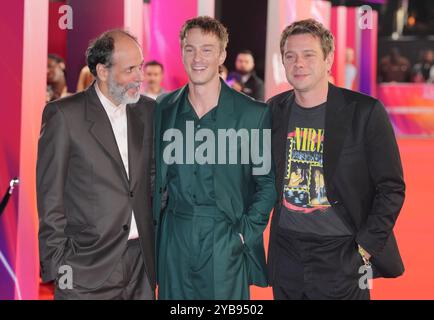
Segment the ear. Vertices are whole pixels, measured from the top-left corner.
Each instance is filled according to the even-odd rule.
[[[109,71],[107,67],[102,64],[98,63],[100,64],[97,64],[96,69],[97,76],[100,80],[104,82],[107,81],[108,77],[108,73]]]
[[[330,52],[326,58],[326,62],[327,70],[330,74],[331,71],[334,59],[334,52],[332,52],[334,51]]]
[[[63,71],[67,68],[66,67],[64,62],[60,62],[59,65],[62,71]]]
[[[227,56],[227,54],[226,50],[223,50],[220,54],[219,61],[220,65],[224,64],[225,60]]]

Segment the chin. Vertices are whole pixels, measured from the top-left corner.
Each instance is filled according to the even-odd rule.
[[[138,102],[140,98],[140,93],[138,93],[134,96],[127,96],[124,98],[125,104],[134,104]]]
[[[206,79],[191,78],[189,79],[192,84],[197,85],[203,85],[209,82],[209,81],[210,80]]]

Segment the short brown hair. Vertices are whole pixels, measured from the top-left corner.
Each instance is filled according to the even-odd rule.
[[[188,31],[194,28],[198,28],[202,30],[206,34],[214,34],[219,40],[221,45],[221,49],[225,50],[229,40],[228,33],[226,27],[219,21],[215,19],[208,16],[200,16],[186,21],[182,27],[180,33],[181,47],[186,37]]]
[[[283,58],[285,43],[289,36],[301,34],[309,34],[319,39],[324,56],[325,59],[328,55],[328,54],[334,51],[334,38],[331,32],[326,28],[319,22],[313,19],[307,19],[303,20],[297,21],[286,27],[283,31],[281,35],[280,44],[280,51]]]

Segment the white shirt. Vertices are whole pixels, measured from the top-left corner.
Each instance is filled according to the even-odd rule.
[[[143,94],[146,96],[155,100],[162,94],[166,92],[165,91],[164,89],[161,89],[159,93],[155,94],[150,92],[146,90],[143,91]]]
[[[104,95],[100,90],[96,82],[95,81],[95,86],[96,92],[102,105],[107,114],[111,124],[115,137],[119,150],[124,167],[128,177],[129,177],[128,154],[128,130],[127,124],[126,104],[121,104],[116,106],[107,98]],[[139,238],[136,222],[132,211],[132,216],[130,230],[128,240]]]

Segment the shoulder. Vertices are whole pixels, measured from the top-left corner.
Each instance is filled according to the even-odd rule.
[[[157,104],[163,104],[167,103],[173,99],[174,99],[183,91],[184,87],[177,89],[172,91],[166,92],[160,95],[156,100]]]
[[[342,95],[347,106],[352,106],[355,110],[355,115],[354,119],[358,119],[358,121],[367,122],[376,121],[380,119],[383,121],[389,121],[387,112],[382,102],[376,98],[363,93],[343,88],[338,88]]]
[[[252,73],[251,79],[253,80],[255,84],[260,85],[264,85],[264,81],[255,73],[253,75]]]
[[[375,106],[382,103],[379,100],[373,97],[363,93],[343,88],[338,88],[341,92],[347,104],[356,103],[356,107],[359,109],[365,110],[369,111],[370,110]]]
[[[53,114],[59,112],[59,111],[64,114],[67,114],[72,112],[75,113],[83,108],[84,108],[86,100],[86,92],[82,92],[76,93],[63,98],[58,99],[50,102],[45,106],[44,110],[44,114]]]
[[[139,101],[135,104],[137,108],[138,108],[143,111],[153,111],[155,107],[156,103],[156,101],[155,100],[144,95],[141,95]]]
[[[271,107],[273,107],[283,102],[289,98],[293,93],[293,90],[287,90],[289,91],[285,91],[274,96],[267,100],[267,104]]]
[[[231,94],[233,97],[236,109],[246,109],[250,111],[251,112],[255,110],[262,112],[269,107],[266,103],[258,101],[251,97],[241,92],[235,91],[237,90],[229,89],[231,90]]]

